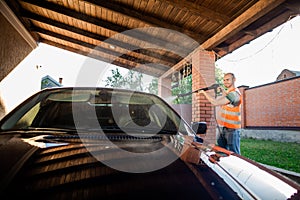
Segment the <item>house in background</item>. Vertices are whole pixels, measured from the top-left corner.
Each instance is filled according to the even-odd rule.
[[[59,82],[58,82],[50,76],[48,75],[46,75],[46,76],[42,78],[41,83],[41,89],[55,87],[61,87],[62,85],[62,78],[59,78]]]
[[[300,76],[300,71],[291,71],[293,70],[284,69],[278,76],[276,80],[276,81],[280,81],[281,80],[290,78],[298,76]]]

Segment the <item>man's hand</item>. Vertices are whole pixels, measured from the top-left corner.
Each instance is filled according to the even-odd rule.
[[[220,96],[226,96],[227,95],[226,90],[222,87],[221,86],[217,88],[217,93],[219,94],[223,94]]]
[[[203,90],[199,90],[198,93],[203,94],[206,92]]]

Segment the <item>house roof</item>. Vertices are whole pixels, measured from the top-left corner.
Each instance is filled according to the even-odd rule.
[[[201,0],[111,0],[107,1],[85,0],[50,0],[46,1],[26,0],[4,0],[7,4],[38,43],[46,43],[66,50],[84,55],[123,67],[136,70],[157,77],[164,75],[173,67],[181,64],[183,60],[188,61],[190,54],[198,49],[211,50],[215,52],[218,57],[222,57],[254,39],[280,25],[300,12],[300,2],[296,0],[229,0],[223,1]]]
[[[291,72],[295,74],[295,76],[300,76],[300,71],[289,70],[291,71]]]
[[[62,86],[61,83],[60,83],[54,79],[49,75],[45,75],[47,76],[42,77],[41,84],[41,89],[43,89],[49,87],[58,87]]]
[[[283,69],[279,75],[277,76],[276,80],[281,80],[286,78],[284,77],[282,76],[288,74],[288,78],[300,76],[300,71],[295,71],[287,69]]]

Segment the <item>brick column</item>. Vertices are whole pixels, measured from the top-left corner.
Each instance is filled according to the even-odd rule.
[[[193,91],[201,88],[209,86],[215,83],[215,53],[208,51],[196,51],[192,56],[192,89]],[[192,122],[206,122],[208,127],[206,137],[205,135],[204,141],[207,143],[216,144],[216,132],[215,111],[215,107],[210,104],[210,103],[204,96],[194,92],[192,100]],[[214,90],[208,91],[214,97]]]

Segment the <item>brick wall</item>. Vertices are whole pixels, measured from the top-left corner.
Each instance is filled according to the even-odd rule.
[[[8,21],[0,11],[0,25],[1,23],[0,34],[1,35],[0,42],[0,82],[26,57],[33,49],[29,46],[23,38],[17,31]],[[7,112],[5,103],[0,92],[0,120]]]
[[[0,81],[8,75],[26,56],[33,50],[23,38],[9,22],[8,22],[4,16],[0,13],[0,25],[1,23],[0,33],[1,37],[0,42],[0,76]]]
[[[259,127],[289,128],[300,129],[300,77],[296,77],[288,79],[267,84],[251,88],[245,89],[244,94],[244,103],[243,105],[245,113],[244,114],[244,128]]]

